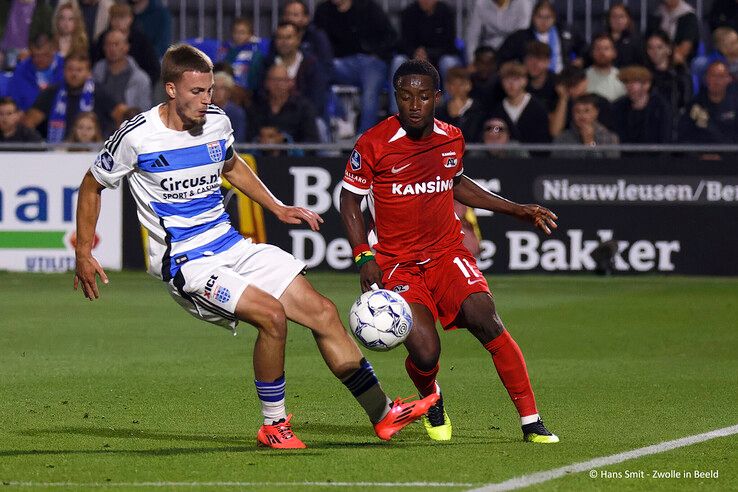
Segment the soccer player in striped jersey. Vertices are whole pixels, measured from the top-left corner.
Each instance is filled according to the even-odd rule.
[[[340,379],[365,410],[379,438],[387,440],[406,425],[422,416],[439,399],[437,395],[414,401],[388,400],[373,370],[343,326],[334,304],[318,293],[304,277],[305,264],[273,245],[251,243],[232,227],[220,193],[221,176],[286,224],[306,223],[315,231],[323,220],[311,210],[282,204],[264,185],[234,150],[231,123],[225,113],[211,102],[214,81],[211,60],[200,51],[188,45],[175,45],[166,52],[162,64],[162,78],[168,101],[127,121],[112,135],[81,182],[78,198],[75,290],[81,284],[85,296],[91,300],[98,298],[97,275],[107,284],[107,276],[91,252],[103,189],[117,187],[126,176],[137,205],[139,221],[148,230],[149,273],[163,280],[173,298],[194,317],[232,329],[242,320],[258,328],[253,357],[256,390],[261,403],[264,421],[257,434],[257,444],[274,448],[302,448],[306,447],[295,435],[285,408],[284,356],[288,319],[312,329],[321,354],[334,375]]]

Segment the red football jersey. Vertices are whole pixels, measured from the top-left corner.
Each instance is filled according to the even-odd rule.
[[[463,173],[462,158],[465,146],[461,130],[451,125],[435,119],[432,135],[420,140],[412,140],[408,138],[397,117],[393,115],[367,131],[357,142],[347,164],[342,187],[354,193],[368,196],[369,207],[375,222],[376,242],[373,247],[379,254],[389,256],[399,261],[425,260],[435,252],[462,242],[461,224],[454,212],[453,179]]]

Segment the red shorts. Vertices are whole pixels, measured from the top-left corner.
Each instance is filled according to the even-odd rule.
[[[469,295],[479,292],[490,292],[487,282],[477,266],[475,259],[463,245],[433,255],[426,260],[418,262],[393,263],[391,258],[378,258],[380,267],[383,271],[383,288],[397,292],[409,303],[417,303],[425,306],[432,312],[434,319],[439,319],[445,330],[450,330],[458,328],[453,323],[461,309],[461,305]]]

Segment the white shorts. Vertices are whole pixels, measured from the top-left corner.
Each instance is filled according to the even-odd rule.
[[[213,256],[200,258],[183,264],[179,274],[167,284],[169,292],[178,304],[194,317],[233,330],[239,322],[234,313],[239,299],[247,286],[253,285],[279,299],[295,277],[305,271],[305,264],[290,254],[275,246],[268,244],[256,244],[245,238],[234,245],[226,251]]]

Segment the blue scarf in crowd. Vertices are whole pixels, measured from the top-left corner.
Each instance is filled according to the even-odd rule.
[[[66,131],[66,124],[67,96],[68,92],[66,87],[66,83],[63,82],[57,92],[48,120],[47,141],[50,143],[58,143],[63,141]],[[93,79],[89,78],[85,83],[83,87],[79,102],[79,108],[80,112],[88,112],[94,110],[94,95],[95,87]]]
[[[548,32],[548,44],[551,50],[551,59],[549,69],[552,73],[558,73],[557,68],[557,61],[561,55],[561,47],[557,27],[554,25]],[[562,64],[566,63],[562,56],[561,60]]]

